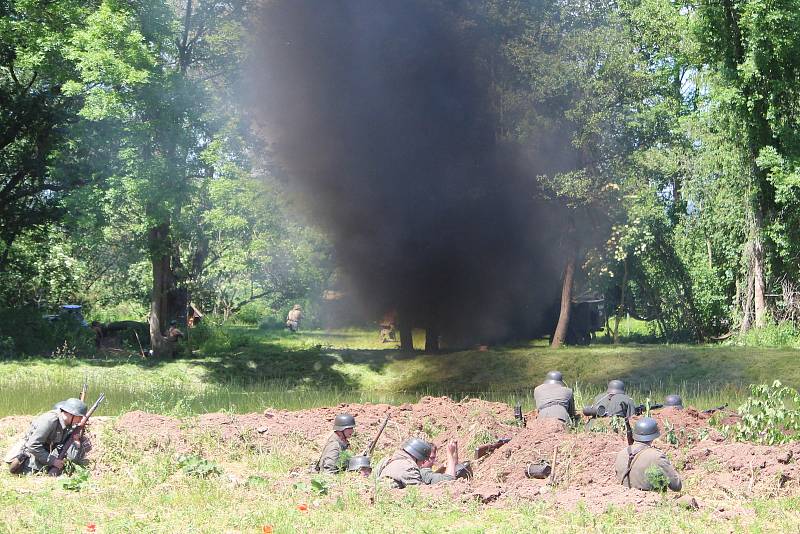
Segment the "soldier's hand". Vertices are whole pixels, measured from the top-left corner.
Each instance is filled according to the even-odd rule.
[[[51,466],[56,468],[60,470],[64,468],[65,461],[62,459],[56,459],[52,461]]]
[[[447,448],[448,453],[452,455],[457,453],[458,451],[458,447],[457,440],[454,439],[449,442]]]

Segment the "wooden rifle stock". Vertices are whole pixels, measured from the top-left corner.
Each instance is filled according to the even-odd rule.
[[[501,447],[507,443],[510,442],[511,438],[501,438],[494,442],[486,444],[480,446],[475,449],[475,461],[483,457]]]
[[[87,381],[88,377],[85,377],[82,387],[81,392],[79,397],[81,401],[85,402],[86,397],[88,390],[88,385]]]

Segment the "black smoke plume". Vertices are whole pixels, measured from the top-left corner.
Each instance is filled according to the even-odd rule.
[[[562,261],[554,257],[560,221],[557,210],[538,199],[535,176],[548,168],[518,157],[516,149],[497,142],[498,121],[491,105],[491,71],[485,48],[491,37],[484,24],[469,17],[464,2],[400,0],[286,0],[268,2],[260,17],[260,39],[255,52],[256,88],[255,109],[278,158],[288,170],[312,216],[333,239],[338,260],[353,283],[363,304],[376,316],[394,308],[406,322],[436,331],[451,345],[530,335],[553,317],[545,317],[558,297]]]

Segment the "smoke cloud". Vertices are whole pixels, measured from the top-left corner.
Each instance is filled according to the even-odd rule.
[[[354,285],[360,299],[375,317],[393,308],[416,327],[435,327],[449,345],[492,341],[531,334],[553,318],[546,316],[560,293],[559,279],[563,261],[555,258],[561,217],[558,209],[538,199],[535,176],[548,168],[519,155],[515,148],[496,142],[498,122],[491,105],[490,70],[481,49],[489,31],[459,8],[460,2],[348,0],[284,0],[267,3],[260,17],[260,38],[254,54],[254,108],[279,161],[287,168],[312,218],[332,237],[338,261]]]

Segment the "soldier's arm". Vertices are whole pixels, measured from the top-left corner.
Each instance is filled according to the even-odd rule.
[[[431,468],[421,468],[420,472],[422,483],[429,485],[436,484],[443,481],[453,480],[456,478],[447,474],[437,473],[433,472]]]
[[[334,441],[329,441],[325,446],[320,461],[320,471],[331,474],[335,474],[339,472],[339,467],[338,463],[340,452],[338,445]]]
[[[669,489],[676,491],[680,491],[682,487],[682,482],[678,473],[663,453],[656,464],[662,469],[669,480]]]
[[[400,482],[405,486],[414,485],[419,485],[424,484],[420,470],[420,469],[415,466],[413,467],[409,466],[402,474]]]
[[[32,426],[32,430],[26,440],[24,447],[24,451],[34,457],[39,464],[46,465],[51,464],[50,460],[55,458],[51,458],[49,445],[53,428],[51,422],[43,416],[33,421]]]

